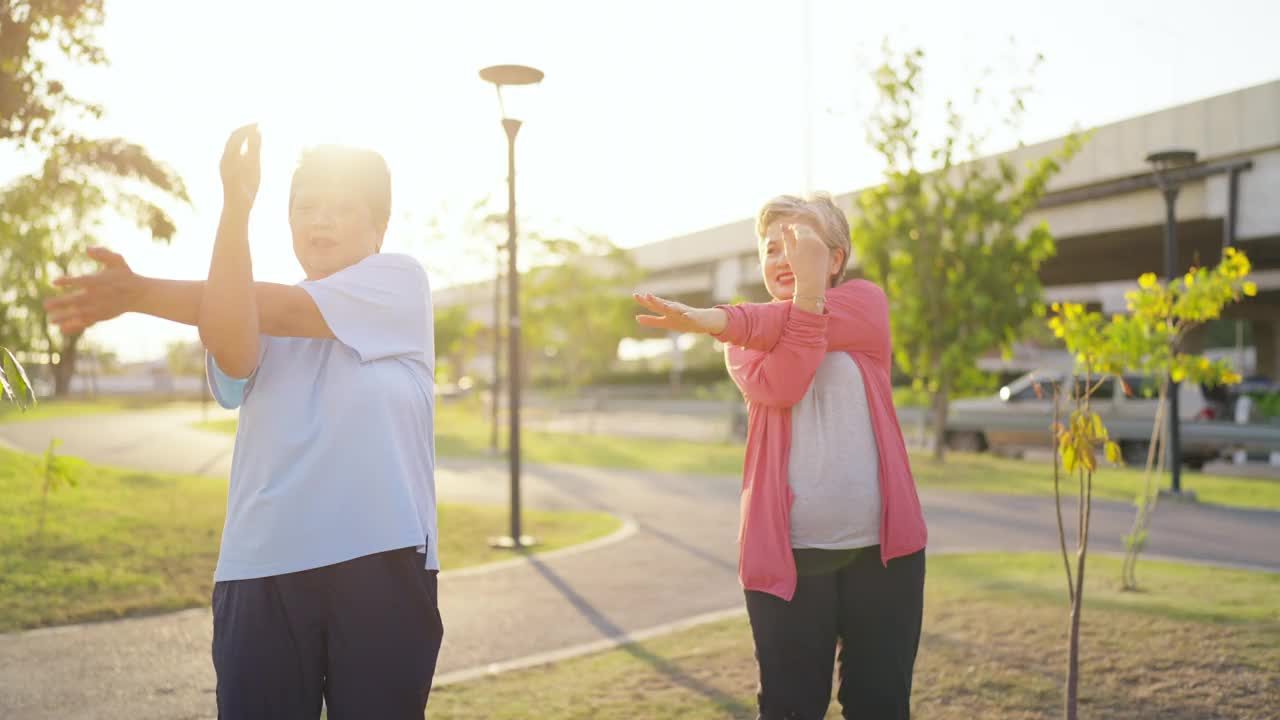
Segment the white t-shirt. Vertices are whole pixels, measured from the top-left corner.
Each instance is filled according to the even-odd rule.
[[[408,255],[376,254],[321,280],[299,283],[313,298],[336,339],[262,337],[259,365],[249,379],[231,379],[207,356],[207,367],[213,395],[224,408],[240,407],[224,530],[215,581],[226,581],[282,574],[324,566],[384,551],[414,546],[425,553],[425,569],[439,569],[434,466],[434,347],[432,311],[428,279],[421,265]]]
[[[803,398],[791,410],[792,434],[787,478],[795,497],[790,510],[791,541],[793,548],[848,549],[875,545],[880,542],[881,510],[878,451],[863,379],[857,364],[847,352],[829,352],[825,356]]]

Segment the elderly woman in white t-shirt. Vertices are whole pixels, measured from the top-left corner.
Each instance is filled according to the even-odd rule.
[[[294,250],[307,279],[293,286],[254,282],[247,229],[259,182],[259,133],[254,125],[233,132],[220,163],[225,199],[206,282],[158,280],[135,275],[120,256],[100,248],[89,252],[103,267],[99,274],[62,280],[80,291],[49,302],[50,318],[70,333],[131,310],[197,326],[206,348],[210,387],[223,407],[240,408],[227,511],[212,600],[218,713],[222,720],[318,717],[323,699],[329,718],[422,719],[444,630],[437,606],[438,545],[434,481],[432,312],[427,278],[420,264],[408,256],[379,253],[390,214],[390,175],[384,160],[372,151],[326,145],[303,152],[292,181],[288,207]]]

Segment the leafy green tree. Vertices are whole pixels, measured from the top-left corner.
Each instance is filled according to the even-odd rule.
[[[100,106],[69,95],[63,82],[51,74],[51,56],[59,55],[74,64],[105,65],[108,60],[94,36],[104,21],[103,0],[6,0],[0,3],[0,142],[7,141],[19,147],[31,146],[42,147],[59,143],[69,137],[64,121],[67,114],[97,119],[104,112]]]
[[[172,170],[151,158],[140,146],[123,140],[75,140],[67,140],[51,148],[41,171],[18,178],[0,191],[0,341],[14,347],[48,354],[53,358],[54,394],[59,397],[67,392],[75,369],[80,333],[63,336],[48,322],[42,303],[56,291],[52,279],[91,271],[85,260],[85,248],[102,243],[101,233],[106,219],[123,216],[158,241],[169,242],[177,228],[164,206],[165,201],[189,201],[184,184]]]
[[[540,358],[550,377],[571,387],[578,387],[609,370],[615,359],[619,342],[631,334],[634,323],[634,302],[629,293],[639,280],[639,271],[629,254],[603,236],[588,235],[567,239],[539,236],[537,240],[548,262],[531,269],[522,277],[522,330],[524,342],[530,353]]]
[[[1024,231],[1020,226],[1045,193],[1048,182],[1081,147],[1084,139],[1073,134],[1054,152],[1033,163],[1022,176],[1007,157],[977,162],[985,133],[973,133],[953,103],[947,103],[947,133],[939,146],[927,153],[919,145],[923,51],[917,49],[898,58],[889,56],[873,76],[880,92],[880,105],[869,124],[869,141],[886,164],[884,183],[859,196],[851,240],[865,276],[885,289],[889,298],[896,362],[918,387],[931,393],[935,458],[943,458],[949,398],[982,380],[975,364],[979,357],[997,348],[1008,351],[1029,318],[1043,312],[1038,269],[1056,250],[1049,228],[1043,223]],[[1026,88],[1013,90],[1007,122],[1014,125],[1022,112]]]
[[[435,347],[437,359],[440,366],[437,371],[444,369],[447,377],[456,381],[464,375],[468,358],[472,356],[476,348],[476,343],[482,324],[470,318],[470,309],[462,304],[437,309],[434,316]]]
[[[68,65],[106,65],[107,57],[94,36],[105,20],[103,0],[10,0],[0,3],[0,146],[37,151],[45,158],[41,170],[19,178],[0,190],[0,345],[47,355],[53,359],[55,395],[67,392],[75,367],[80,335],[63,337],[47,323],[41,303],[52,293],[51,278],[84,269],[76,266],[86,246],[99,242],[97,235],[107,214],[120,214],[162,241],[171,240],[176,226],[156,198],[189,202],[184,185],[176,174],[147,155],[141,146],[121,139],[88,139],[69,128],[70,120],[92,121],[103,114],[102,106],[71,95],[55,71]]]
[[[629,294],[641,275],[629,254],[602,236],[556,226],[533,218],[520,218],[519,253],[522,267],[520,280],[523,363],[525,370],[575,388],[608,370],[616,357],[618,342],[633,331],[633,305]],[[433,243],[450,242],[480,266],[495,266],[500,325],[507,320],[506,247],[507,233],[505,208],[489,196],[459,210],[441,209],[427,229]],[[437,354],[444,357],[468,352],[479,343],[492,343],[492,330],[466,324],[462,315],[450,316],[444,308],[436,308]],[[453,339],[465,338],[465,347],[452,346]],[[506,353],[505,343],[497,346],[499,357]],[[495,403],[494,422],[498,427]]]

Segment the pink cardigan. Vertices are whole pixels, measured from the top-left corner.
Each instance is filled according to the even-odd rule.
[[[863,376],[879,458],[879,478],[882,502],[880,546],[882,563],[924,549],[928,534],[892,399],[891,378],[891,343],[887,297],[875,283],[855,279],[826,292],[826,313],[821,315],[793,308],[791,301],[721,306],[728,314],[727,328],[716,338],[725,343],[728,370],[747,401],[749,421],[740,509],[739,572],[744,589],[767,592],[790,602],[798,579],[790,544],[790,509],[793,498],[787,476],[791,437],[791,407],[803,399],[826,352],[848,351]]]

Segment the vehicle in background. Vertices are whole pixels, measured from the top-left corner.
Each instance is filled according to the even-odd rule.
[[[948,448],[966,451],[990,451],[1001,455],[1019,456],[1029,451],[1052,449],[1053,388],[1055,384],[1071,383],[1068,391],[1085,379],[1057,371],[1036,371],[1025,375],[1003,387],[995,397],[959,400],[952,402],[947,435]],[[1111,376],[1101,380],[1092,396],[1091,406],[1101,417],[1112,439],[1119,443],[1125,464],[1145,465],[1158,403],[1156,381],[1148,376],[1124,376],[1129,394]],[[1232,447],[1219,438],[1201,437],[1186,431],[1186,425],[1232,420],[1226,393],[1209,391],[1197,384],[1182,382],[1179,386],[1179,415],[1184,425],[1181,450],[1184,464],[1195,469],[1227,453]]]

